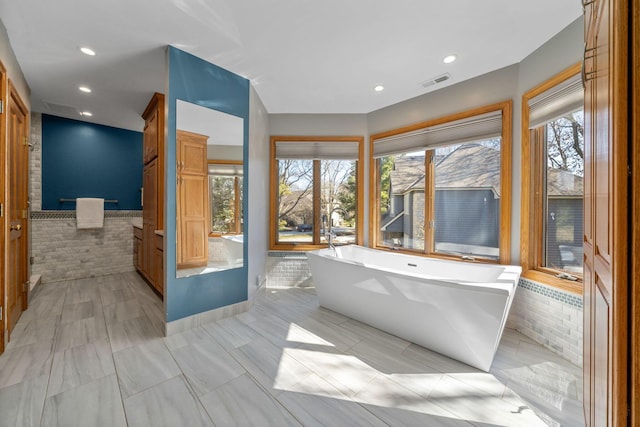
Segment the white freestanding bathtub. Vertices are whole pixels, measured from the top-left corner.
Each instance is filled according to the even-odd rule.
[[[352,245],[310,252],[307,256],[320,305],[482,370],[489,371],[502,334],[521,271],[519,266],[494,265],[442,260],[388,252]]]
[[[241,266],[243,263],[243,235],[228,235],[222,236],[224,245],[225,255],[227,262],[230,266]]]

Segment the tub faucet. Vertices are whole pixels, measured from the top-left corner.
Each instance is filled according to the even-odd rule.
[[[333,231],[329,231],[325,233],[325,237],[328,244],[328,247],[332,249],[335,255],[337,256],[337,251],[334,242],[334,240],[336,236],[334,232]]]

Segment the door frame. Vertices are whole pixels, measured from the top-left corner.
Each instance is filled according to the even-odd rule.
[[[28,307],[28,292],[25,288],[25,283],[29,283],[29,241],[30,237],[29,204],[29,152],[27,148],[27,144],[30,133],[30,110],[24,102],[17,88],[10,79],[7,79],[7,92],[6,122],[5,141],[6,149],[5,164],[5,175],[5,212],[12,212],[14,208],[11,204],[11,196],[7,190],[6,183],[11,181],[11,174],[18,172],[11,169],[13,160],[9,155],[13,147],[9,147],[12,142],[8,140],[8,134],[13,131],[9,127],[10,118],[8,112],[15,107],[24,115],[22,134],[26,141],[20,144],[15,148],[26,150],[18,157],[22,161],[18,167],[23,167],[26,172],[23,190],[26,198],[22,218],[24,224],[22,235],[23,243],[20,247],[19,257],[24,264],[18,267],[24,268],[25,280],[20,286],[21,298],[20,317]],[[9,250],[10,244],[10,233],[8,229],[10,222],[6,220],[6,213],[5,216],[5,278],[5,291],[8,295],[9,277],[9,260],[11,255]],[[16,320],[12,319],[10,310],[6,301],[7,306],[5,315],[8,335],[6,340],[10,340],[10,322],[15,325]]]
[[[637,261],[640,254],[640,146],[640,88],[640,38],[640,6],[630,1],[631,12],[630,40],[631,94],[631,102],[629,107],[631,128],[630,133],[631,186],[630,191],[631,212],[630,277],[631,310],[630,317],[631,338],[630,343],[631,347],[628,353],[630,369],[629,373],[631,394],[630,399],[630,425],[639,425],[640,421],[640,304],[640,266]]]
[[[5,267],[7,262],[5,255],[5,247],[7,246],[5,229],[6,225],[6,206],[5,177],[7,173],[6,165],[7,145],[6,147],[7,119],[6,111],[7,107],[7,84],[6,69],[0,60],[0,100],[2,100],[3,106],[0,116],[0,172],[0,202],[2,205],[2,215],[0,215],[0,305],[3,315],[0,324],[0,354],[4,353],[5,341],[9,336],[4,333],[7,329],[7,311],[6,296],[7,292],[6,288],[7,280]]]

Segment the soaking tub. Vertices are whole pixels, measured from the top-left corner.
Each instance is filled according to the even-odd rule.
[[[243,235],[224,235],[223,239],[225,254],[226,259],[229,266],[242,266],[243,262]]]
[[[320,305],[482,370],[489,371],[502,334],[521,271],[519,266],[494,265],[442,260],[388,252],[352,245],[309,252],[307,256]]]

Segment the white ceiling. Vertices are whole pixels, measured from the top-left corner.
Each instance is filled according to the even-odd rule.
[[[250,79],[269,113],[365,113],[519,62],[582,14],[579,0],[446,0],[327,0],[321,1],[299,0],[0,0],[0,18],[7,29],[11,44],[32,91],[32,110],[129,129],[142,130],[141,114],[153,91],[166,93],[164,47],[170,44]],[[420,83],[444,73],[450,73],[451,80],[426,89]],[[79,46],[89,46],[98,53],[95,57],[82,55]],[[459,59],[452,64],[443,64],[442,59],[449,54],[456,54]],[[82,84],[90,86],[94,92],[85,95],[76,89]],[[80,118],[80,110],[91,110],[93,118]],[[383,93],[372,90],[378,83],[385,86]]]

